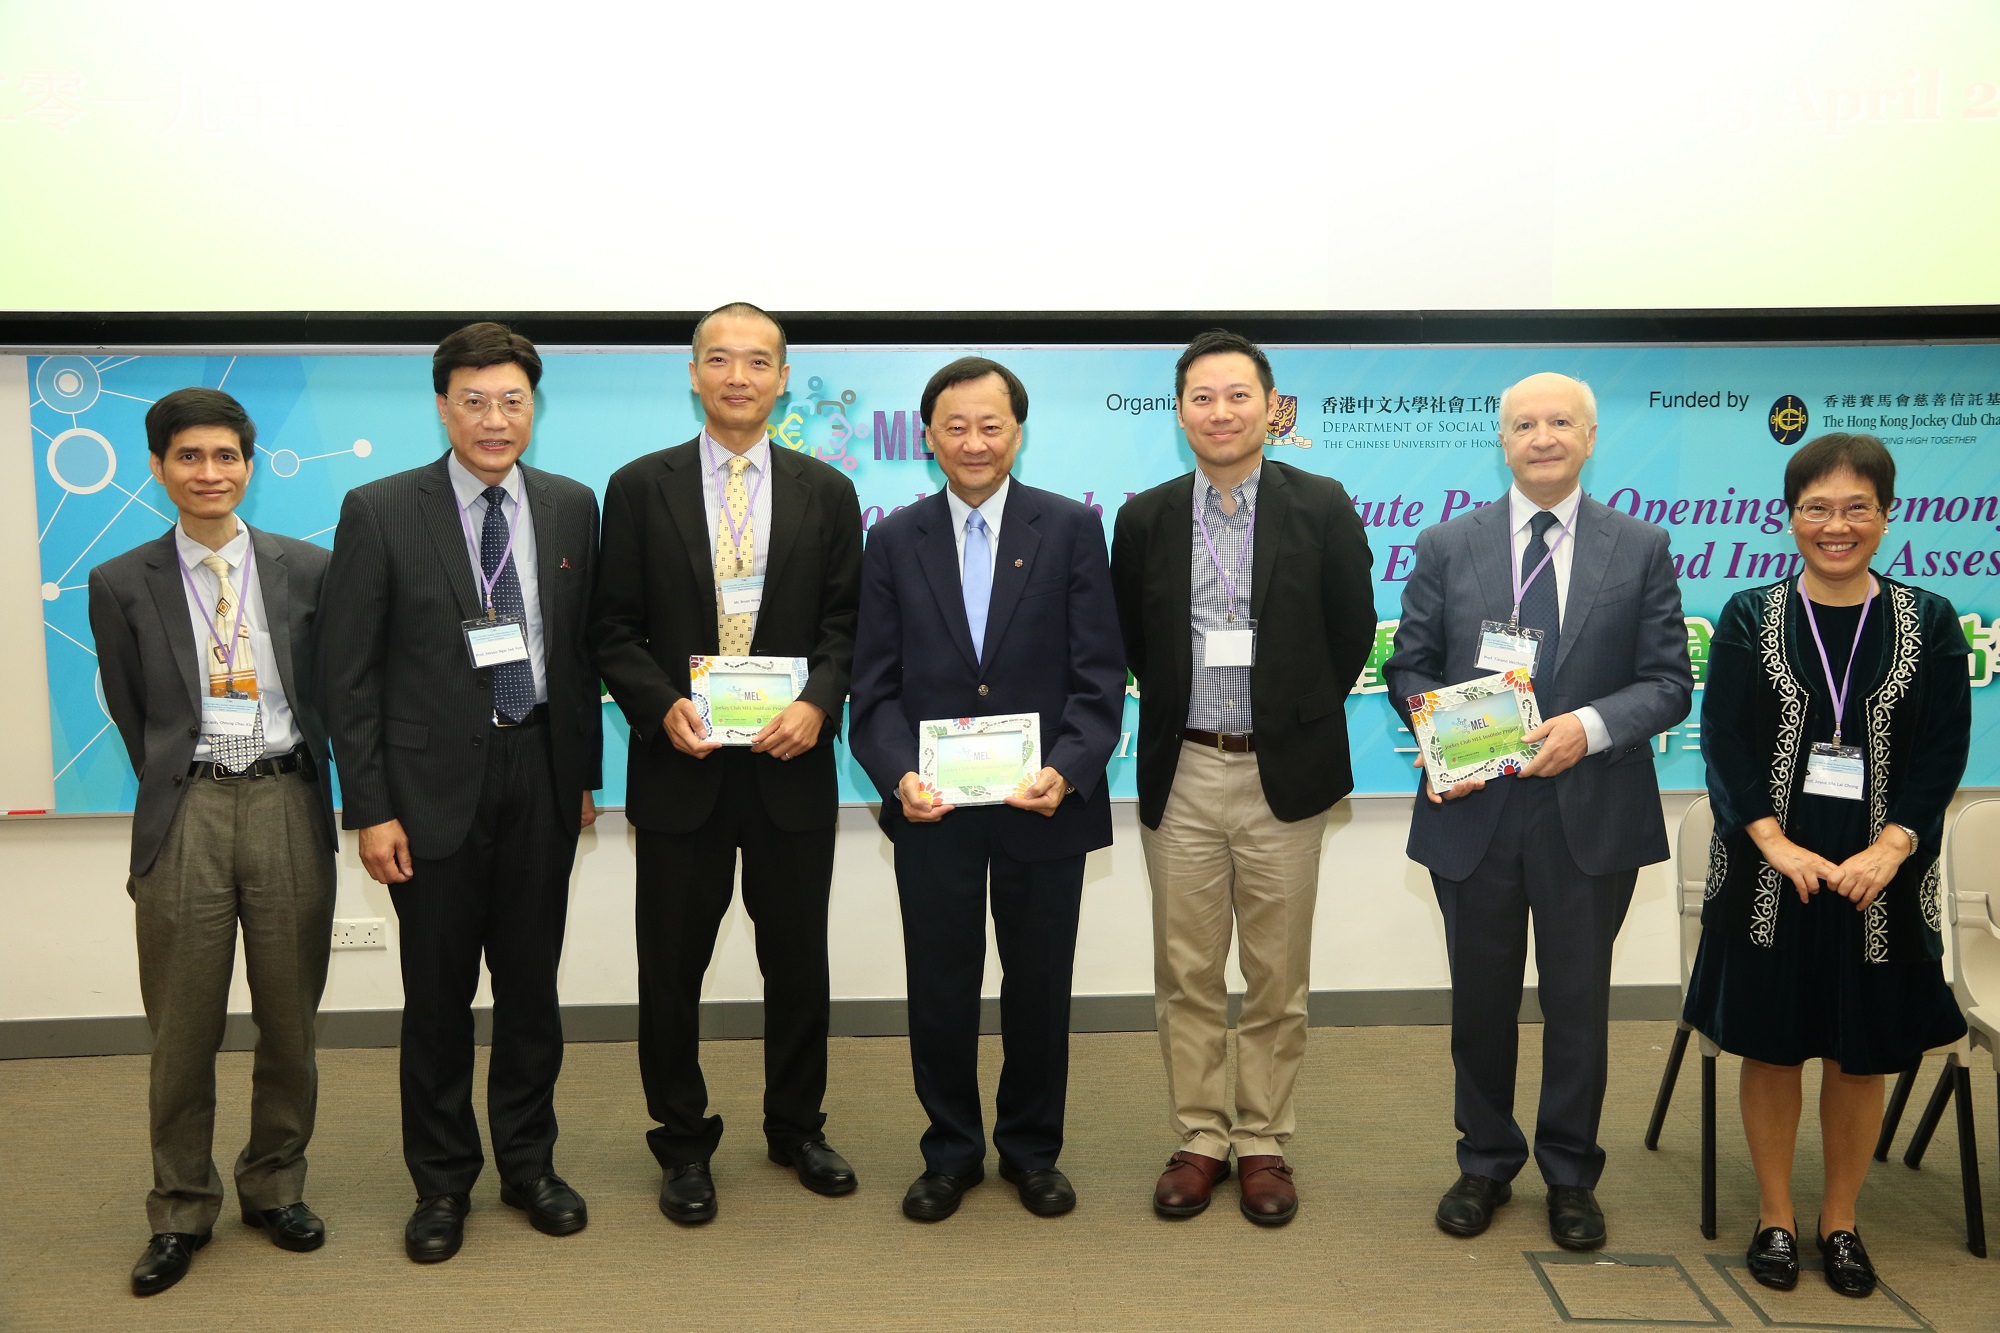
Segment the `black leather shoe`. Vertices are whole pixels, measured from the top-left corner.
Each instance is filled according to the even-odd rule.
[[[856,1174],[846,1159],[823,1140],[805,1141],[787,1150],[774,1146],[768,1147],[768,1157],[773,1162],[793,1169],[802,1185],[813,1192],[827,1196],[840,1196],[854,1191],[859,1183]]]
[[[1747,1252],[1747,1267],[1756,1282],[1774,1290],[1789,1291],[1796,1287],[1800,1271],[1795,1235],[1783,1226],[1761,1228],[1754,1235]]]
[[[1843,1296],[1863,1298],[1872,1294],[1877,1284],[1877,1276],[1857,1231],[1837,1230],[1829,1234],[1817,1236],[1818,1248],[1824,1260],[1824,1274],[1828,1287]]]
[[[1070,1212],[1076,1205],[1075,1189],[1064,1173],[1055,1168],[1024,1170],[1002,1160],[999,1169],[1001,1179],[1015,1185],[1023,1207],[1037,1216],[1058,1216]]]
[[[559,1176],[549,1173],[519,1187],[502,1182],[500,1197],[503,1204],[525,1211],[532,1226],[537,1230],[552,1236],[566,1236],[582,1230],[588,1224],[587,1207],[580,1195]]]
[[[944,1220],[957,1211],[964,1193],[984,1180],[983,1166],[975,1166],[970,1174],[954,1176],[927,1170],[910,1185],[902,1203],[903,1214],[913,1220],[932,1222]]]
[[[193,1252],[206,1245],[211,1237],[211,1233],[157,1233],[151,1237],[147,1249],[132,1271],[131,1282],[133,1294],[139,1297],[155,1295],[176,1284],[186,1273],[191,1263]]]
[[[1442,1198],[1436,1210],[1435,1219],[1437,1226],[1447,1233],[1463,1237],[1477,1236],[1487,1229],[1497,1208],[1510,1201],[1512,1194],[1511,1183],[1465,1172]]]
[[[406,1225],[405,1233],[406,1253],[414,1263],[433,1263],[446,1261],[458,1252],[462,1244],[464,1219],[470,1208],[469,1196],[464,1193],[448,1193],[421,1199]]]
[[[1551,1238],[1561,1247],[1572,1250],[1593,1250],[1601,1247],[1607,1238],[1604,1217],[1590,1187],[1550,1185],[1547,1200]]]
[[[244,1209],[242,1216],[245,1224],[265,1231],[279,1248],[295,1252],[309,1252],[321,1247],[325,1240],[324,1222],[302,1201],[285,1206],[260,1210]]]
[[[691,1225],[712,1221],[717,1214],[717,1201],[709,1165],[706,1160],[665,1169],[659,1199],[659,1207],[664,1214],[676,1222]]]

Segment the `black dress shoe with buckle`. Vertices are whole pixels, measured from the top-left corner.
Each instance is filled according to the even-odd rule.
[[[1463,1173],[1442,1198],[1436,1210],[1435,1219],[1438,1228],[1450,1234],[1463,1237],[1477,1236],[1487,1229],[1497,1208],[1511,1201],[1511,1183],[1471,1173]]]
[[[258,1210],[244,1209],[242,1215],[245,1224],[265,1231],[279,1248],[295,1252],[310,1252],[321,1247],[325,1240],[324,1222],[303,1201],[280,1207]]]
[[[1796,1287],[1800,1270],[1795,1234],[1785,1227],[1772,1226],[1760,1229],[1754,1235],[1747,1252],[1747,1266],[1754,1279],[1759,1283],[1774,1290],[1789,1291]]]
[[[521,1185],[501,1184],[500,1197],[503,1204],[525,1211],[532,1226],[537,1230],[552,1236],[565,1236],[583,1230],[588,1222],[587,1207],[581,1196],[560,1177],[551,1173]]]
[[[976,1166],[970,1173],[956,1176],[927,1170],[911,1184],[902,1203],[903,1214],[913,1220],[931,1222],[944,1220],[956,1212],[965,1192],[984,1180],[983,1166]]]
[[[1070,1212],[1076,1205],[1075,1189],[1064,1173],[1054,1167],[1039,1169],[1021,1169],[1003,1160],[998,1168],[1001,1179],[1015,1185],[1023,1207],[1037,1216],[1058,1216]]]
[[[469,1196],[464,1193],[446,1193],[421,1199],[406,1225],[405,1234],[406,1254],[415,1263],[433,1263],[446,1261],[458,1252],[462,1244],[464,1220],[470,1208]]]
[[[766,1153],[771,1161],[794,1170],[801,1184],[813,1192],[827,1196],[840,1196],[854,1191],[859,1183],[856,1174],[847,1160],[822,1139],[804,1141],[788,1149],[770,1145]]]
[[[660,1210],[674,1222],[691,1225],[705,1223],[714,1219],[717,1212],[717,1201],[708,1161],[701,1161],[665,1169],[659,1199]]]
[[[1606,1228],[1603,1214],[1590,1187],[1550,1185],[1547,1201],[1551,1238],[1561,1247],[1572,1250],[1596,1250],[1606,1242]]]
[[[1832,1233],[1818,1236],[1818,1248],[1823,1258],[1825,1280],[1830,1288],[1843,1296],[1864,1298],[1872,1294],[1877,1285],[1877,1275],[1857,1232],[1850,1230],[1837,1230]]]
[[[131,1284],[133,1295],[141,1297],[155,1295],[176,1284],[186,1273],[191,1263],[193,1252],[205,1246],[211,1238],[211,1233],[157,1233],[151,1237],[147,1249],[131,1272]]]

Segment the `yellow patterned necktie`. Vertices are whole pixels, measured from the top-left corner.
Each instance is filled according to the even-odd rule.
[[[234,654],[225,664],[225,652],[213,641],[208,643],[207,691],[210,697],[259,697],[254,649],[240,606],[232,604],[233,588],[229,577],[230,565],[219,555],[211,554],[200,561],[217,578],[218,590],[215,612],[215,634],[222,643],[235,643]],[[261,705],[256,716],[252,736],[206,736],[211,761],[225,772],[241,772],[264,755],[265,742]]]
[[[729,473],[724,487],[723,502],[729,518],[718,524],[715,564],[720,653],[724,655],[746,655],[750,653],[755,613],[725,614],[722,609],[721,585],[724,580],[751,576],[754,572],[754,519],[750,512],[749,497],[743,476],[750,463],[746,456],[733,456],[728,463]]]

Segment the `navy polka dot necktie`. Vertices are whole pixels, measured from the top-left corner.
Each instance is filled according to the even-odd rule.
[[[1537,671],[1547,668],[1552,662],[1560,630],[1560,618],[1555,569],[1552,561],[1523,593],[1520,609],[1520,622],[1523,627],[1540,630],[1544,636],[1537,651]],[[1548,554],[1547,533],[1558,521],[1550,510],[1537,511],[1531,520],[1531,536],[1521,558],[1520,575],[1524,580],[1532,575]]]
[[[533,671],[527,660],[497,664],[492,668],[495,713],[510,722],[517,722],[528,715],[535,705]],[[504,488],[492,485],[482,493],[487,506],[481,537],[481,563],[485,577],[492,579],[508,546],[509,527],[503,512]],[[525,604],[513,554],[509,554],[491,592],[493,609],[498,618],[519,620],[526,636]]]

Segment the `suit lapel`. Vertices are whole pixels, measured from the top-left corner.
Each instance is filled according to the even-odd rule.
[[[177,556],[174,530],[170,529],[165,537],[156,542],[146,556],[148,567],[147,583],[161,620],[161,629],[184,678],[190,703],[198,711],[204,676],[201,664],[204,646],[195,642],[193,622],[189,612],[184,583]]]
[[[1042,539],[1037,528],[1041,509],[1031,489],[1019,483],[1011,483],[1002,516],[996,563],[992,582],[982,660],[991,661],[1004,637],[1027,580],[1034,573],[1035,557]]]
[[[1262,469],[1257,503],[1253,513],[1253,522],[1266,533],[1266,539],[1254,542],[1250,617],[1255,619],[1261,616],[1264,602],[1274,574],[1280,540],[1291,503],[1290,487],[1282,466],[1266,463]]]
[[[1164,568],[1166,604],[1184,618],[1191,614],[1192,596],[1191,548],[1193,515],[1194,473],[1184,479],[1185,485],[1175,485],[1169,501],[1158,518],[1152,548],[1161,552],[1160,563]],[[1173,671],[1172,691],[1167,697],[1185,701],[1191,697],[1193,663],[1192,634],[1184,632],[1171,635]]]
[[[424,517],[424,523],[452,590],[460,605],[463,620],[475,618],[482,611],[465,536],[465,526],[449,477],[445,459],[425,469],[419,480],[419,507]]]
[[[554,594],[559,587],[558,574],[564,554],[561,545],[560,519],[557,505],[544,476],[523,466],[520,470],[535,538],[538,593],[546,643],[566,642],[561,618],[564,614],[563,599]]]
[[[256,579],[263,602],[267,631],[276,658],[275,667],[289,699],[303,698],[295,684],[293,648],[292,604],[289,589],[289,572],[282,547],[276,539],[258,530],[250,529],[252,543],[255,547]]]
[[[977,673],[980,658],[972,645],[969,623],[965,610],[956,541],[949,505],[942,491],[919,503],[919,560],[948,634],[968,664]]]
[[[1475,519],[1476,533],[1473,543],[1473,565],[1479,591],[1479,604],[1488,611],[1481,619],[1507,620],[1513,608],[1512,570],[1513,566],[1511,504],[1510,495],[1504,493],[1498,500],[1482,508]]]
[[[1571,557],[1568,590],[1557,650],[1550,678],[1560,671],[1568,655],[1579,637],[1606,577],[1617,542],[1600,506],[1586,496],[1580,498],[1571,540],[1576,545]]]
[[[692,579],[712,587],[714,578],[714,553],[709,541],[702,487],[700,446],[698,437],[682,447],[671,451],[664,457],[665,470],[658,482],[663,504],[682,538]],[[713,652],[720,639],[715,599],[712,594],[706,600],[707,609],[701,646],[702,652]]]
[[[768,446],[769,483],[772,489],[765,575],[767,589],[777,587],[795,546],[805,513],[811,502],[811,492],[803,475],[802,461],[790,450],[772,441]]]

